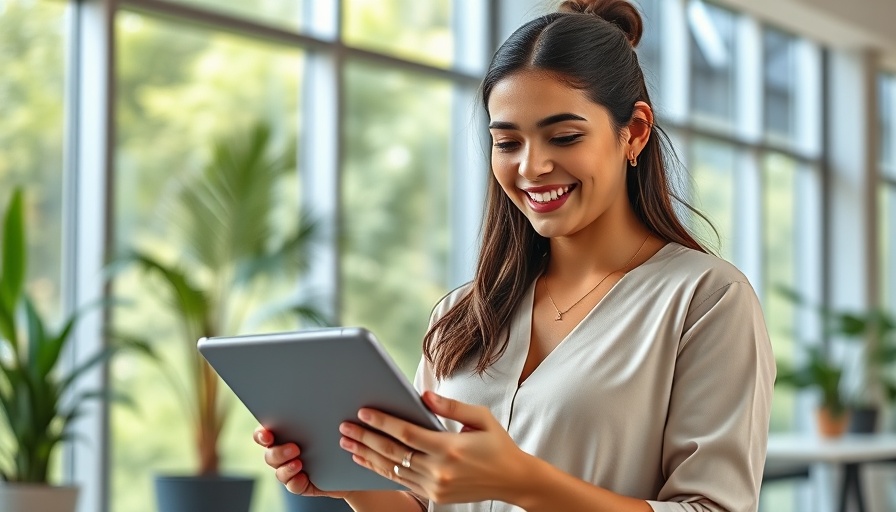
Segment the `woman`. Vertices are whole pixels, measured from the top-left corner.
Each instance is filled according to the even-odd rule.
[[[493,141],[491,182],[479,264],[473,281],[449,294],[435,309],[415,383],[428,407],[447,420],[451,433],[430,432],[374,410],[359,411],[362,423],[392,436],[397,442],[358,425],[343,424],[341,444],[359,464],[402,483],[414,492],[321,492],[301,472],[300,450],[296,445],[269,446],[274,437],[261,427],[255,434],[278,478],[294,493],[345,498],[356,511],[378,511],[743,511],[756,510],[764,460],[775,364],[759,304],[746,278],[731,265],[706,253],[677,218],[666,172],[666,157],[635,51],[643,27],[637,11],[624,0],[565,1],[558,12],[529,22],[515,32],[496,53],[483,83],[482,97]]]

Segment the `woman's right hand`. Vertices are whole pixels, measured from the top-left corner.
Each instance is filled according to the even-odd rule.
[[[338,498],[343,499],[350,495],[351,491],[323,491],[315,487],[308,478],[307,474],[302,471],[302,462],[299,457],[300,449],[294,442],[281,445],[273,445],[274,435],[263,427],[259,426],[255,431],[253,437],[256,443],[265,448],[264,458],[266,463],[274,469],[277,479],[286,486],[287,490],[295,494],[306,496]]]

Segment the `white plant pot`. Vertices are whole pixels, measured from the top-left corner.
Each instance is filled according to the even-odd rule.
[[[0,511],[7,512],[75,512],[77,504],[78,486],[54,486],[37,484],[15,483],[0,483]]]

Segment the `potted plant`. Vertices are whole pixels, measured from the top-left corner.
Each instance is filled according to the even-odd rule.
[[[51,458],[59,444],[69,440],[69,427],[88,400],[113,398],[107,391],[99,390],[71,395],[72,385],[87,371],[103,363],[123,348],[130,347],[150,353],[147,347],[136,342],[115,342],[66,372],[59,368],[60,355],[65,351],[76,322],[84,311],[77,311],[64,320],[58,329],[53,329],[41,315],[25,289],[27,250],[25,237],[22,189],[15,189],[3,219],[2,247],[0,273],[0,410],[3,418],[0,436],[13,442],[0,448],[0,510],[7,512],[75,512],[78,487],[50,485],[49,479]]]
[[[820,399],[817,411],[818,429],[820,434],[825,437],[838,437],[844,433],[848,424],[849,412],[845,398],[841,388],[841,383],[843,372],[841,367],[830,359],[821,346],[805,347],[806,357],[804,361],[796,366],[777,360],[777,374],[776,385],[785,385],[800,389],[814,389],[820,395]]]
[[[205,510],[244,512],[249,509],[254,481],[250,478],[221,475],[219,440],[227,419],[230,401],[223,400],[224,386],[195,348],[198,338],[241,333],[248,316],[243,301],[254,292],[263,297],[267,290],[258,290],[258,284],[276,277],[297,278],[305,269],[314,228],[307,215],[301,213],[297,228],[285,235],[276,236],[276,193],[295,166],[292,150],[274,155],[271,146],[271,130],[260,122],[244,134],[214,140],[210,161],[201,171],[183,178],[165,212],[164,224],[168,229],[167,238],[179,243],[177,260],[170,260],[148,248],[134,248],[118,259],[118,267],[134,265],[160,280],[170,299],[168,303],[179,324],[180,338],[189,369],[186,397],[179,393],[187,417],[191,419],[198,465],[195,475],[159,475],[156,479],[156,496],[160,511],[167,512]],[[277,309],[290,310],[301,319],[317,324],[326,324],[324,318],[311,304],[293,302]]]
[[[811,304],[795,291],[788,288],[779,287],[778,292],[798,305],[811,307],[820,315],[825,333],[829,338],[850,342],[861,343],[862,356],[860,368],[856,368],[860,373],[859,386],[848,394],[846,400],[850,413],[849,431],[859,433],[870,433],[876,430],[881,407],[896,400],[896,382],[891,371],[896,360],[896,318],[885,310],[878,308],[863,310],[835,309]]]

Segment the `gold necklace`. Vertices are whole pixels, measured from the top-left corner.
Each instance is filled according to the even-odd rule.
[[[574,303],[563,311],[558,308],[550,294],[546,276],[544,273],[542,276],[545,289],[550,302],[556,311],[558,316],[553,320],[558,321],[562,321],[562,315],[568,312],[582,301],[599,287],[609,276],[614,274],[623,270],[631,264],[641,251],[649,238],[651,237],[649,233],[636,252],[625,265],[618,269],[613,271],[606,275],[592,288]]]

